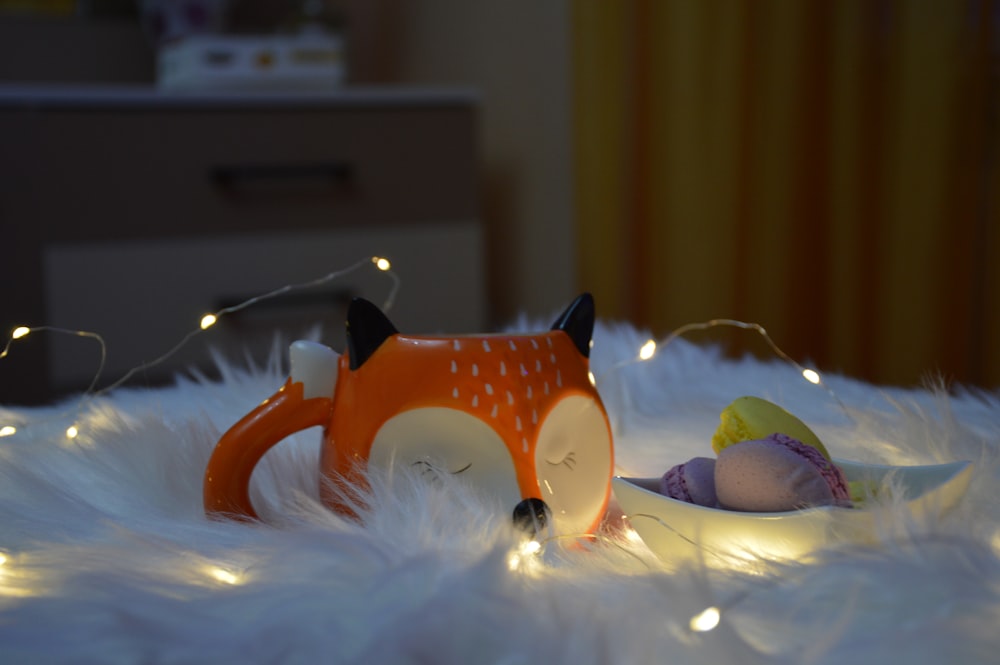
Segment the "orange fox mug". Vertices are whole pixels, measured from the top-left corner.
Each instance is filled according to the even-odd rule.
[[[611,489],[613,442],[607,414],[589,373],[589,354],[595,314],[592,296],[583,293],[544,333],[438,337],[401,335],[378,307],[363,299],[352,300],[347,313],[347,351],[339,356],[331,348],[311,342],[295,342],[290,349],[291,373],[284,386],[224,433],[212,453],[204,477],[204,508],[210,516],[257,519],[247,488],[255,465],[270,448],[297,431],[316,426],[324,427],[320,455],[321,499],[336,512],[352,514],[344,499],[365,488],[364,472],[367,467],[407,466],[423,472],[450,473],[500,500],[513,514],[515,522],[526,520],[538,528],[540,521],[558,533],[585,533],[595,529],[606,511]]]

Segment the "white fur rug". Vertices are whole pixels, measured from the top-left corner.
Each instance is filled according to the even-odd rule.
[[[42,409],[0,409],[0,423],[19,426],[17,434],[0,440],[0,662],[5,663],[747,663],[995,663],[1000,646],[1000,395],[936,389],[921,391],[885,390],[839,377],[825,377],[847,409],[782,362],[729,361],[681,339],[649,361],[607,373],[610,366],[634,355],[645,336],[628,326],[597,325],[592,361],[616,429],[617,474],[657,475],[676,462],[707,453],[720,410],[739,395],[752,394],[776,401],[814,427],[836,457],[900,465],[967,459],[976,463],[970,489],[954,513],[926,525],[888,519],[882,545],[864,548],[849,544],[824,552],[814,564],[763,568],[755,572],[669,570],[639,542],[615,534],[590,549],[550,543],[542,555],[511,569],[509,558],[517,543],[507,515],[497,515],[459,484],[429,487],[410,477],[373,478],[374,494],[363,524],[342,520],[318,504],[315,471],[319,433],[308,431],[270,451],[254,477],[255,501],[265,525],[210,522],[202,513],[201,489],[204,466],[219,434],[281,384],[283,370],[226,367],[221,384],[184,378],[168,389],[118,391],[73,412],[73,402]],[[701,634],[689,630],[690,618],[709,605],[723,609],[718,628]],[[75,419],[81,434],[69,441],[63,431]]]

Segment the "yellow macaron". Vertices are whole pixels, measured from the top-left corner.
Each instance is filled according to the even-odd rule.
[[[763,439],[774,433],[780,433],[798,440],[819,450],[825,458],[830,459],[828,451],[816,435],[799,419],[779,406],[761,398],[750,396],[745,396],[737,399],[722,411],[719,426],[712,438],[712,448],[717,454],[727,446],[744,441]]]

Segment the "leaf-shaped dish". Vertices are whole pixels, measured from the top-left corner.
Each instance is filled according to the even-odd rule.
[[[889,513],[863,507],[843,508],[828,506],[778,513],[739,512],[700,506],[669,498],[655,491],[660,479],[614,477],[612,481],[615,497],[632,526],[647,546],[666,562],[677,565],[701,561],[712,567],[739,565],[759,558],[803,560],[812,552],[827,545],[848,541],[871,541],[877,533],[879,516]],[[870,487],[888,488],[904,507],[904,512],[916,519],[950,511],[966,491],[971,478],[972,464],[966,461],[926,466],[889,466],[834,460],[850,481],[860,481]]]

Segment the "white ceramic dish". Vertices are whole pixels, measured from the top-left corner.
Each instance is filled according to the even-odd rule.
[[[827,545],[848,541],[871,541],[878,531],[880,516],[899,515],[878,509],[822,507],[779,513],[751,513],[708,508],[672,499],[656,492],[659,478],[635,478],[615,477],[612,481],[615,497],[632,526],[648,547],[667,563],[677,564],[702,562],[712,567],[741,565],[761,558],[804,560],[812,552]],[[952,509],[968,488],[972,470],[971,462],[958,462],[938,465],[895,467],[835,460],[850,481],[862,480],[876,487],[891,487],[894,495],[900,495],[906,513],[917,519]]]

